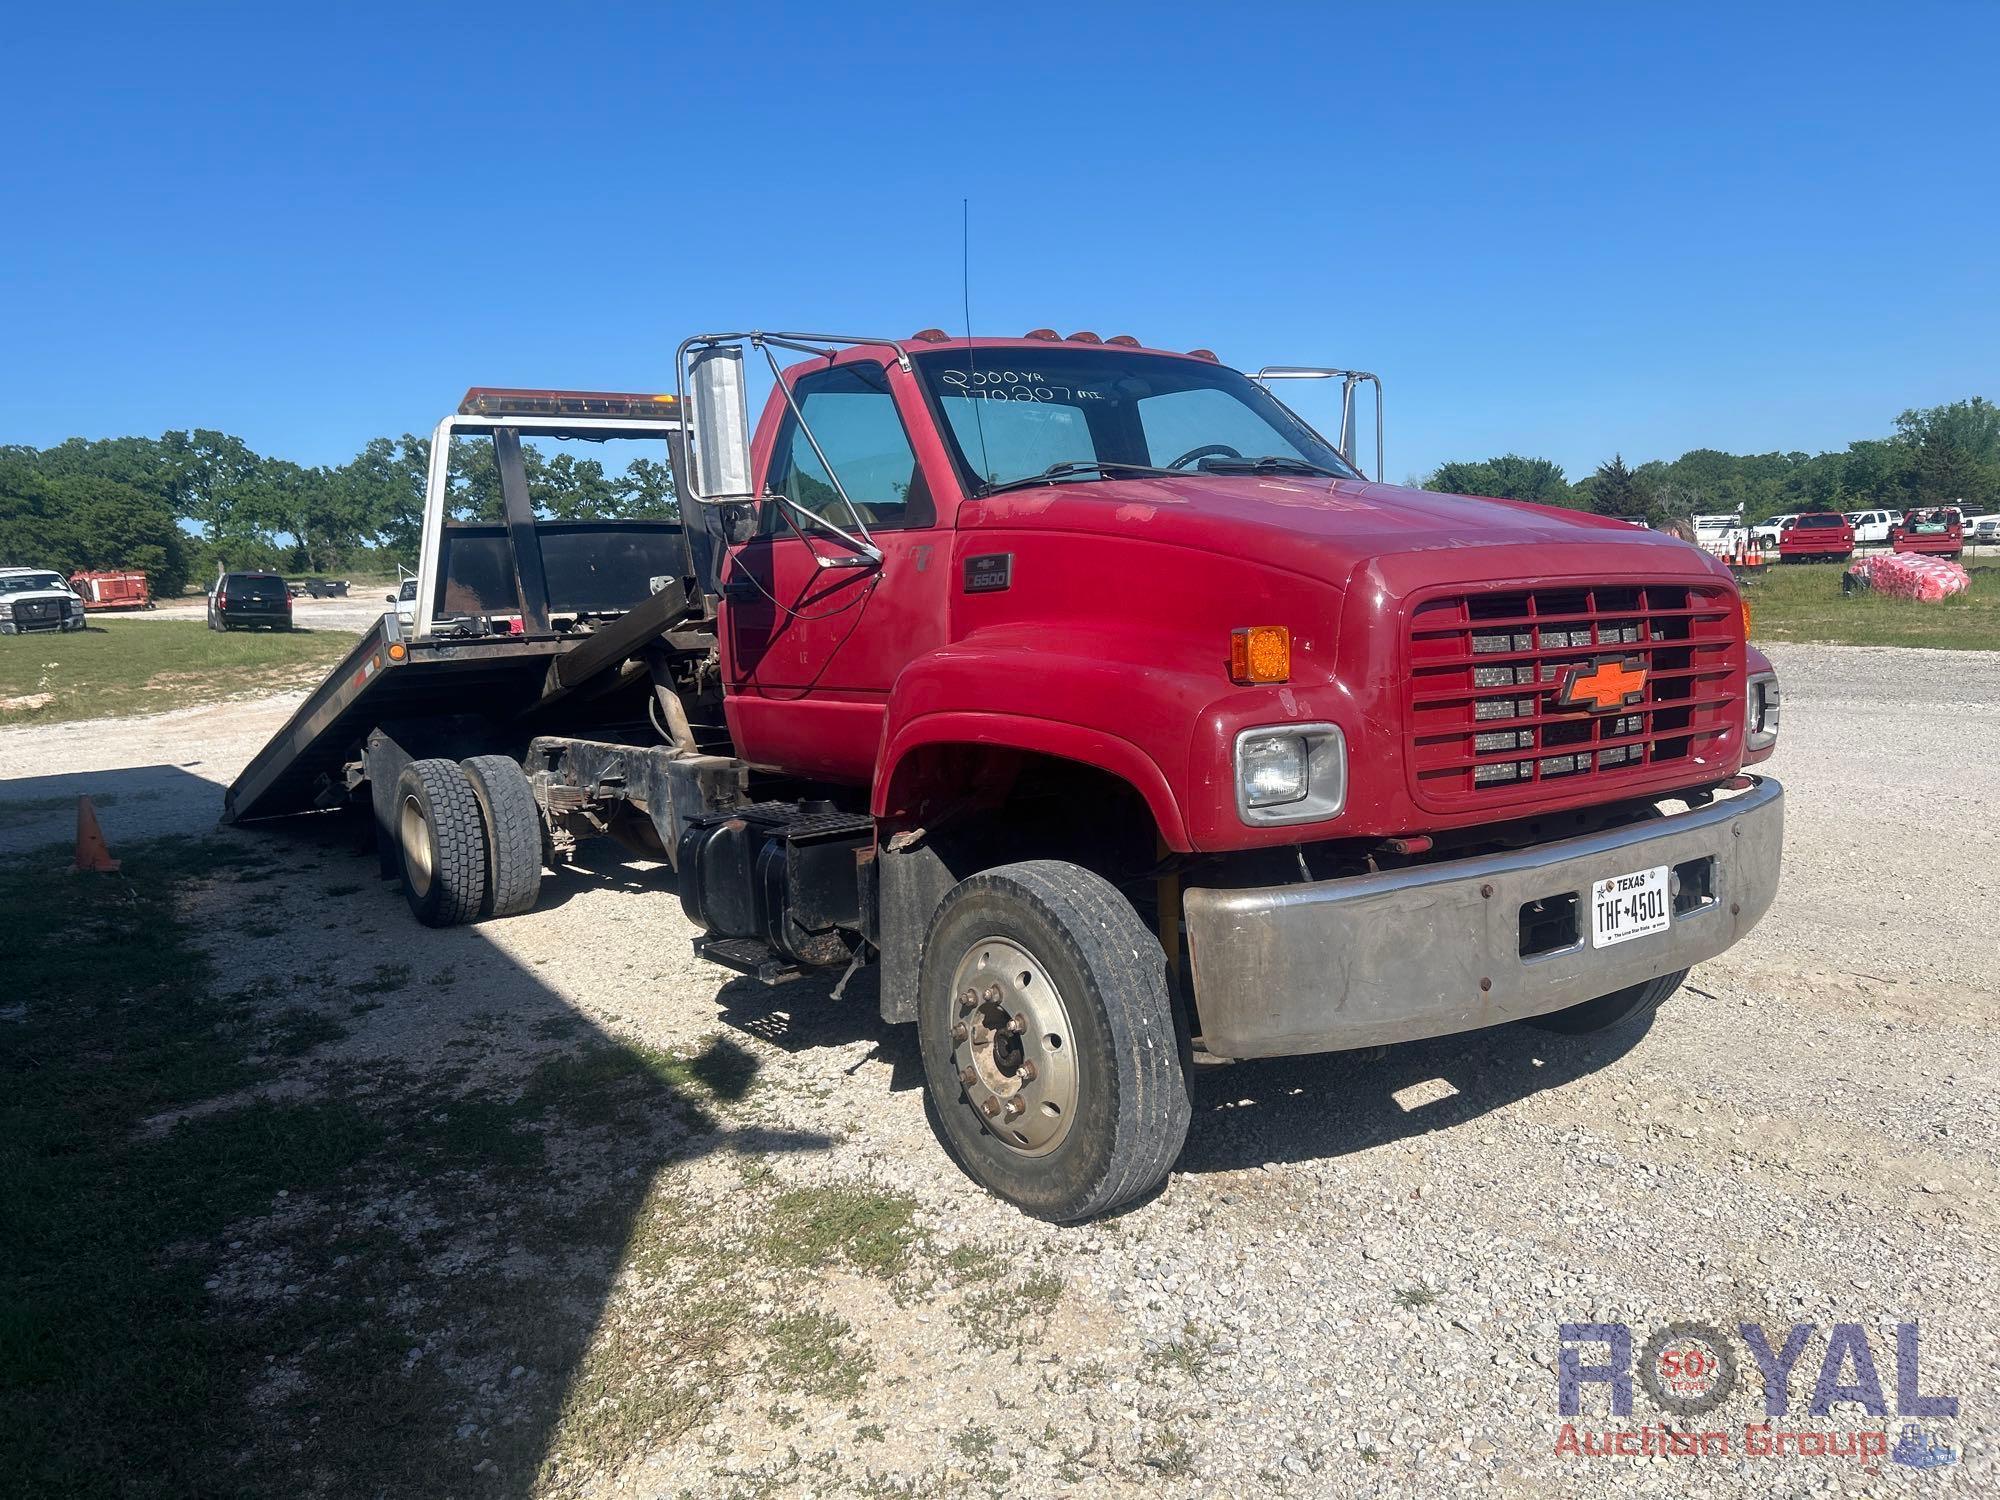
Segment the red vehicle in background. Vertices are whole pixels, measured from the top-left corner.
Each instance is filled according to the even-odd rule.
[[[107,570],[103,571],[80,571],[70,576],[70,583],[81,598],[87,611],[122,609],[149,609],[154,607],[148,578],[144,572],[133,570]]]
[[[1892,552],[1940,556],[1955,560],[1962,556],[1964,541],[1963,517],[1955,507],[1912,509],[1891,530]]]
[[[1853,527],[1845,515],[1837,512],[1811,512],[1797,515],[1780,532],[1778,549],[1781,562],[1847,561],[1853,555],[1855,539]]]

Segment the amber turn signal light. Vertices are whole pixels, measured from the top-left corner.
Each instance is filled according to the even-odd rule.
[[[1281,626],[1240,627],[1231,633],[1230,678],[1239,685],[1274,684],[1288,682],[1290,675],[1290,636],[1288,628]]]
[[[1751,604],[1748,598],[1740,598],[1741,615],[1744,634],[1746,641],[1751,637],[1753,626],[1753,613]]]
[[[407,649],[402,642],[394,642],[389,645],[388,654],[391,659],[397,661],[403,661],[407,654]]]

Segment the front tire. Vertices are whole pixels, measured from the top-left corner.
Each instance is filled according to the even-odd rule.
[[[1185,1141],[1192,1111],[1163,951],[1131,906],[1107,880],[1071,864],[1043,860],[1003,866],[971,877],[949,892],[932,921],[923,956],[918,1021],[927,1088],[944,1141],[967,1173],[990,1191],[1037,1217],[1068,1224],[1106,1213],[1148,1193],[1166,1178]]]
[[[412,761],[398,777],[393,824],[401,883],[413,916],[429,927],[447,927],[470,922],[479,915],[485,895],[487,858],[485,831],[478,803],[469,781],[456,763],[442,758]]]
[[[1689,971],[1681,970],[1545,1015],[1528,1019],[1527,1024],[1538,1029],[1565,1034],[1587,1034],[1611,1029],[1649,1017],[1679,988]]]

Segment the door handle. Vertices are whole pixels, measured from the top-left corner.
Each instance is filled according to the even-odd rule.
[[[742,602],[753,600],[760,596],[761,591],[753,580],[742,578],[730,578],[723,581],[720,592],[725,601]]]

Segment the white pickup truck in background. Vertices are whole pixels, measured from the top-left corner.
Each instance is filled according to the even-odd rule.
[[[1857,545],[1889,545],[1891,528],[1900,521],[1902,512],[1890,509],[1875,509],[1848,512],[1847,517],[1854,531],[1854,540]]]

